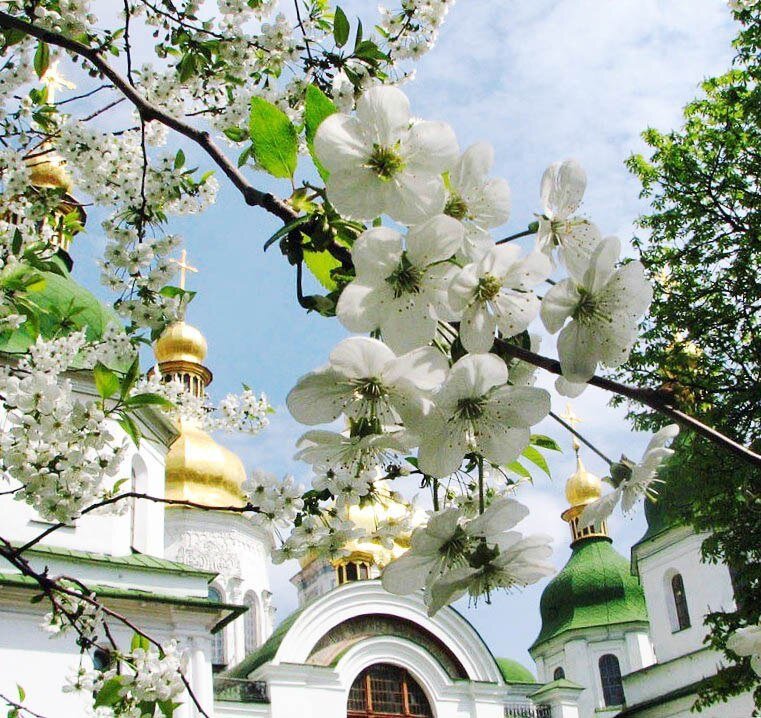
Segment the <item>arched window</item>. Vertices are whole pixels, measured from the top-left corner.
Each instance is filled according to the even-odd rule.
[[[623,705],[625,701],[622,683],[621,673],[618,658],[612,654],[605,654],[599,658],[599,668],[604,700],[606,706],[614,706]]]
[[[245,595],[244,604],[249,608],[244,615],[244,647],[246,654],[253,652],[258,646],[258,604],[257,599],[254,593],[249,592]]]
[[[565,677],[565,673],[563,668],[561,667],[557,667],[554,671],[553,676],[553,680],[557,680],[564,679]]]
[[[676,630],[683,630],[691,626],[683,579],[681,575],[677,573],[671,577],[671,586],[676,618]]]
[[[225,654],[225,648],[224,627],[216,633],[212,635],[211,656],[211,660],[213,669],[218,669],[226,665]],[[219,590],[214,587],[210,587],[208,593],[209,599],[214,602],[222,603],[222,596]]]
[[[413,677],[404,669],[388,664],[377,664],[364,670],[355,680],[349,692],[347,711],[348,718],[433,718],[433,714],[427,697]]]

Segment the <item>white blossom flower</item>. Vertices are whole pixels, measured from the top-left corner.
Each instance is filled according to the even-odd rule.
[[[496,328],[506,337],[512,337],[526,329],[539,312],[540,302],[531,289],[550,274],[550,261],[541,253],[535,252],[524,258],[520,258],[520,248],[512,245],[501,245],[487,250],[479,260],[464,267],[454,278],[449,288],[449,303],[454,311],[462,314],[460,326],[460,340],[466,351],[474,353],[488,352],[493,345]]]
[[[285,525],[292,521],[304,505],[302,500],[303,488],[297,484],[292,476],[288,475],[281,481],[273,474],[256,468],[241,486],[242,490],[250,503],[258,509],[258,513],[253,514],[252,519],[258,523],[276,523],[280,525]]]
[[[398,357],[381,341],[366,337],[350,337],[340,342],[331,352],[328,366],[310,373],[301,378],[288,395],[286,402],[293,417],[299,422],[311,425],[333,421],[343,413],[353,420],[363,419],[389,425],[402,423],[402,416],[423,411],[424,392],[431,391],[443,381],[448,369],[447,360],[441,352],[429,347],[423,347]]]
[[[663,461],[674,453],[672,449],[667,448],[666,444],[674,439],[679,433],[678,425],[672,424],[664,427],[653,435],[639,463],[633,465],[624,458],[619,465],[628,474],[614,490],[587,506],[580,517],[580,526],[583,527],[599,523],[609,517],[619,502],[625,514],[630,512],[640,497],[656,495],[651,485],[658,481],[657,476],[658,470]]]
[[[370,470],[382,464],[398,463],[399,454],[410,447],[410,437],[406,431],[392,431],[380,434],[372,434],[365,436],[349,436],[345,434],[324,430],[311,430],[304,433],[297,443],[297,452],[293,457],[311,464],[316,471],[331,468],[356,474],[361,472]]]
[[[578,162],[572,159],[550,165],[545,172],[541,181],[541,200],[544,212],[539,218],[539,226],[536,240],[538,249],[551,258],[555,249],[570,272],[581,273],[588,263],[591,253],[602,238],[599,230],[594,224],[583,218],[571,216],[580,206],[586,185],[586,174]]]
[[[490,557],[480,566],[461,566],[447,572],[431,585],[428,606],[428,614],[432,616],[440,609],[467,594],[476,599],[485,594],[488,600],[493,590],[502,589],[509,590],[517,586],[524,587],[554,573],[555,569],[549,559],[552,554],[552,537],[540,534],[523,537],[517,532],[508,532],[502,539],[502,545],[493,551],[484,551]]]
[[[326,186],[328,199],[341,214],[360,220],[368,220],[385,213],[404,224],[413,224],[442,211],[447,199],[441,174],[452,166],[458,152],[457,142],[451,127],[441,122],[411,121],[408,98],[397,88],[389,86],[375,86],[366,91],[357,102],[356,117],[337,112],[325,119],[318,128],[314,145],[319,160],[330,173]]]
[[[494,162],[494,153],[491,144],[479,142],[470,146],[461,156],[449,173],[448,184],[449,194],[444,213],[462,222],[465,228],[463,252],[469,260],[476,261],[494,245],[488,230],[504,224],[509,217],[511,205],[511,193],[507,181],[501,178],[488,178]]]
[[[563,375],[570,383],[585,383],[594,375],[598,362],[610,367],[619,367],[627,358],[636,334],[637,322],[652,301],[652,289],[645,276],[642,263],[634,261],[616,269],[620,248],[619,239],[610,236],[600,243],[593,252],[586,270],[581,274],[571,269],[571,276],[552,287],[542,300],[541,317],[547,330],[553,334],[562,328],[557,343],[558,352]],[[570,318],[570,322],[564,327],[565,321]]]
[[[420,471],[442,479],[459,468],[465,454],[475,452],[494,464],[505,464],[515,459],[530,441],[529,428],[546,416],[550,408],[549,395],[545,390],[532,387],[513,387],[507,385],[508,371],[504,362],[493,354],[478,354],[464,356],[455,363],[441,389],[434,397],[434,407],[423,421],[421,429],[409,428],[421,437],[418,460]]]
[[[461,248],[463,229],[459,222],[444,215],[437,215],[428,221],[409,230],[405,242],[401,234],[389,228],[373,228],[363,233],[353,245],[352,254],[357,278],[343,290],[337,305],[336,314],[344,326],[351,331],[366,333],[380,328],[384,340],[395,352],[402,353],[428,344],[435,336],[438,321],[455,319],[448,305],[447,289],[457,267],[446,262]]]
[[[761,676],[761,624],[746,626],[737,630],[728,640],[726,645],[727,649],[735,653],[740,656],[751,656],[750,661],[753,671],[759,676]]]
[[[405,595],[422,588],[428,584],[430,578],[436,576],[444,566],[464,561],[464,553],[467,537],[461,525],[461,515],[459,510],[452,508],[433,513],[425,526],[417,527],[412,533],[409,550],[385,567],[381,576],[383,588],[391,593]]]

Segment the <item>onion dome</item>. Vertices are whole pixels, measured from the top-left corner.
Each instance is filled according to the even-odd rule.
[[[567,521],[571,527],[573,543],[586,536],[607,536],[607,528],[604,521],[597,525],[580,528],[579,523],[579,518],[585,507],[598,499],[602,496],[602,482],[600,478],[586,470],[578,452],[578,447],[575,447],[577,464],[576,470],[569,478],[566,484],[565,493],[570,506],[562,515],[563,520]]]
[[[48,221],[52,226],[53,233],[51,243],[63,251],[68,252],[72,237],[82,229],[86,221],[87,215],[80,203],[71,193],[73,189],[73,181],[65,166],[65,160],[45,141],[31,158],[26,161],[30,172],[30,183],[32,190],[59,190],[61,195],[58,205],[53,211],[53,215]]]
[[[231,451],[220,445],[194,422],[189,420],[178,420],[179,435],[168,451],[165,464],[166,498],[187,501],[215,506],[243,506],[242,485],[246,479],[246,471],[240,458]]]
[[[245,506],[242,487],[246,477],[245,469],[239,457],[231,451],[220,445],[192,419],[182,419],[177,422],[179,434],[167,453],[165,473],[167,498],[192,502],[212,506]],[[212,379],[212,372],[202,363],[207,354],[207,341],[199,330],[184,321],[176,321],[167,326],[154,344],[154,351],[158,364],[158,371],[165,381],[181,381],[192,395],[202,398],[208,385]]]
[[[541,645],[566,632],[625,623],[647,623],[648,616],[642,588],[637,578],[632,575],[629,561],[614,550],[610,538],[603,536],[590,536],[575,542],[571,557],[566,565],[549,583],[542,593],[540,604],[542,624],[540,633],[531,648],[532,655]]]

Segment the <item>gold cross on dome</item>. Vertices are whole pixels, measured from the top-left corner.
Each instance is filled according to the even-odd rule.
[[[180,273],[179,287],[184,290],[186,282],[186,272],[189,271],[194,273],[198,273],[198,268],[194,267],[187,263],[187,254],[186,249],[183,249],[179,260],[170,257],[169,261],[177,265]]]
[[[57,60],[51,63],[40,79],[47,87],[47,104],[54,104],[55,95],[56,91],[61,88],[71,89],[75,89],[76,85],[65,78],[63,74],[58,69],[59,60]]]
[[[583,420],[573,412],[570,402],[566,406],[566,410],[565,414],[561,415],[561,418],[565,419],[572,428],[575,429],[577,424],[581,423]],[[574,434],[572,445],[574,450],[578,452],[580,445],[576,436]]]

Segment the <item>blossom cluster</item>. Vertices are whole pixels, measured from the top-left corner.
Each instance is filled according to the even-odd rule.
[[[6,364],[0,371],[0,388],[4,417],[4,429],[0,436],[0,468],[6,477],[22,484],[13,498],[30,503],[45,520],[68,522],[97,497],[106,479],[115,478],[120,468],[126,447],[126,441],[118,441],[109,426],[102,401],[78,398],[70,379],[62,376],[86,346],[84,330],[59,339],[45,341],[41,337],[14,369]],[[104,341],[104,359],[119,352]],[[97,346],[88,351],[91,360],[99,356]]]
[[[257,512],[252,516],[257,523],[279,525],[283,526],[291,524],[304,506],[302,497],[303,488],[295,483],[294,477],[288,475],[281,481],[274,474],[257,469],[251,473],[242,486],[242,491]]]
[[[338,506],[346,506],[372,493],[373,477],[408,465],[410,452],[418,451],[413,463],[416,471],[441,482],[464,476],[466,487],[450,514],[451,531],[468,533],[461,523],[475,504],[483,516],[488,474],[510,466],[529,445],[532,428],[550,412],[549,393],[533,385],[533,375],[524,364],[510,359],[510,343],[527,341],[530,324],[539,317],[550,334],[558,333],[557,349],[563,374],[557,388],[568,394],[579,394],[601,364],[615,368],[625,361],[636,335],[637,323],[651,301],[651,291],[640,262],[619,265],[621,243],[614,237],[605,238],[595,224],[577,214],[586,185],[584,170],[573,159],[550,166],[542,177],[534,248],[526,254],[515,244],[495,243],[490,231],[508,220],[511,190],[503,179],[490,177],[494,152],[483,142],[460,152],[453,130],[444,123],[413,119],[407,97],[396,87],[374,86],[358,99],[355,114],[333,113],[320,124],[314,142],[315,155],[327,171],[326,198],[343,216],[364,223],[386,215],[396,224],[388,227],[375,220],[351,245],[354,278],[341,290],[335,310],[339,321],[352,332],[372,334],[347,338],[334,347],[327,365],[302,377],[287,397],[287,405],[294,418],[307,425],[329,424],[343,416],[348,425],[343,433],[319,428],[308,430],[299,441],[296,457],[312,465],[317,477],[314,488],[328,493]],[[454,584],[433,571],[425,593],[432,607],[444,596],[448,602],[466,583],[473,596],[510,581],[463,573]],[[470,547],[453,563],[443,563],[448,572],[464,559],[472,570],[476,548]],[[488,575],[501,552],[495,539],[483,567]],[[546,280],[552,286],[540,299],[536,287]],[[551,275],[565,269],[567,279],[551,280]]]
[[[382,575],[383,587],[390,592],[404,595],[423,588],[430,615],[467,593],[475,600],[484,595],[489,599],[491,592],[500,589],[509,590],[517,586],[525,586],[554,573],[551,557],[551,537],[543,535],[524,535],[511,529],[530,513],[526,507],[510,497],[500,495],[476,518],[464,519],[459,509],[451,508],[433,514],[425,526],[418,527],[412,534],[410,550],[385,568]]]

